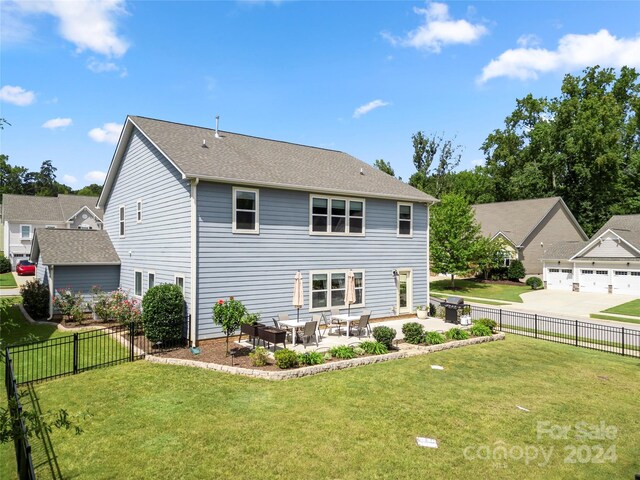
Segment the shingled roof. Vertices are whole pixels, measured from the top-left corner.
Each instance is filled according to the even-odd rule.
[[[40,254],[42,258],[42,263],[46,265],[120,265],[120,260],[106,231],[102,230],[54,229],[39,229],[35,230],[31,253],[31,260],[36,263]]]
[[[101,219],[102,215],[101,211],[96,207],[97,197],[60,194],[56,197],[36,196],[8,194],[3,194],[2,208],[3,212],[2,219],[9,222],[16,223],[20,222],[29,223],[43,222],[60,223],[68,221],[72,216],[85,206],[91,210],[97,217]]]
[[[640,250],[640,214],[636,214],[632,215],[613,215],[594,236],[593,239],[598,237],[608,230],[611,230],[628,242],[636,249]]]
[[[127,119],[121,139],[108,174],[100,205],[105,201],[116,174],[118,165],[134,127],[141,131],[179,171],[186,178],[198,178],[202,180],[287,189],[393,199],[429,203],[436,201],[433,197],[343,152],[256,137],[223,131],[219,131],[217,139],[213,129],[194,126],[130,115]]]

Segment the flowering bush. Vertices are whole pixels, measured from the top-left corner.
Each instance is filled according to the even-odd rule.
[[[91,307],[94,313],[101,321],[105,322],[109,321],[110,317],[110,294],[102,291],[97,285],[92,288],[92,303]]]
[[[80,292],[74,292],[69,287],[56,290],[56,295],[54,299],[54,307],[64,316],[69,320],[76,322],[81,323],[83,319],[83,313],[84,301]]]
[[[141,317],[140,302],[136,299],[130,299],[125,291],[119,288],[118,290],[111,292],[109,302],[109,317],[119,323],[128,325],[132,323],[136,324],[140,323]]]
[[[34,319],[46,319],[49,314],[49,291],[48,286],[36,278],[25,283],[20,290],[24,307]]]
[[[244,323],[253,323],[253,317],[249,315],[247,309],[240,301],[234,299],[234,297],[230,297],[227,301],[221,299],[213,306],[213,320],[216,325],[220,325],[224,334],[226,335],[226,341],[227,355],[229,351],[229,337]]]

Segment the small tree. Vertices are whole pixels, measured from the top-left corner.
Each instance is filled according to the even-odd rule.
[[[451,287],[455,288],[454,279],[455,275],[462,275],[469,272],[474,257],[475,247],[479,234],[480,227],[475,220],[473,212],[470,206],[463,197],[453,194],[442,196],[441,202],[431,208],[430,235],[430,250],[432,269],[438,273],[451,275]]]
[[[519,281],[519,279],[524,278],[526,274],[524,266],[521,261],[517,260],[511,260],[510,264],[508,268],[507,276],[509,280],[515,281]]]
[[[177,342],[181,341],[183,337],[184,317],[184,299],[182,290],[178,285],[170,284],[160,284],[149,289],[144,296],[142,302],[142,319],[144,327],[145,335],[151,342]]]
[[[2,254],[1,256],[0,254],[0,274],[7,273],[11,271],[11,263],[9,259],[7,258]]]
[[[23,306],[34,319],[44,319],[48,317],[50,303],[48,286],[36,278],[30,281],[28,281],[21,287],[20,292],[23,299]]]
[[[480,236],[476,242],[474,252],[474,263],[476,264],[478,271],[482,273],[484,279],[488,280],[490,271],[495,268],[501,266],[504,259],[505,251],[504,241],[499,237],[490,240],[488,237]]]
[[[216,325],[220,325],[226,337],[226,353],[229,354],[229,337],[244,323],[251,323],[254,319],[248,313],[246,307],[239,301],[234,299],[234,297],[230,297],[227,301],[221,299],[213,306],[213,320]]]

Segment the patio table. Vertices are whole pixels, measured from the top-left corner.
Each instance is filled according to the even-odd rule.
[[[296,329],[300,328],[304,328],[306,321],[300,321],[293,319],[289,320],[282,320],[278,323],[283,327],[290,328],[292,332],[292,343],[295,348],[296,342]]]
[[[359,315],[355,315],[337,314],[339,315],[334,315],[333,314],[332,319],[337,320],[340,322],[345,322],[347,325],[347,331],[346,333],[347,339],[350,335],[350,323],[353,322],[359,321],[360,317]]]

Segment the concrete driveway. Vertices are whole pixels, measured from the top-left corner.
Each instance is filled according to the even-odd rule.
[[[513,303],[504,309],[524,311],[567,318],[589,319],[589,314],[598,312],[639,298],[633,295],[617,295],[602,293],[585,293],[550,290],[539,290],[521,294],[523,303]]]

